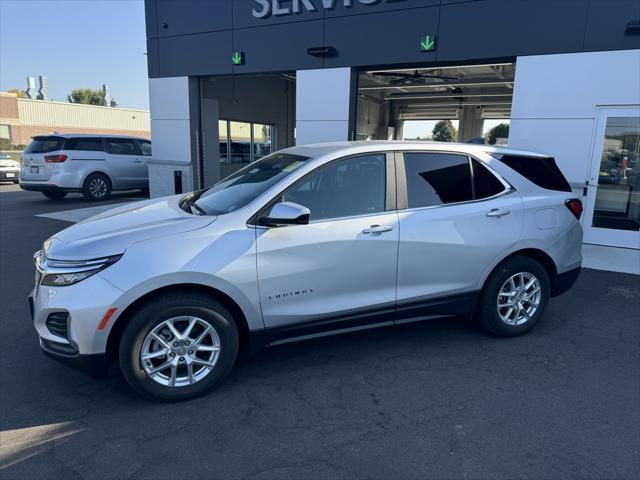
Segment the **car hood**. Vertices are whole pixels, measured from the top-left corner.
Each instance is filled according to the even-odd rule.
[[[128,204],[105,212],[78,223],[56,234],[45,242],[45,252],[48,258],[64,260],[89,259],[105,256],[122,254],[128,246],[134,243],[157,237],[182,233],[205,227],[215,221],[216,216],[200,216],[187,213],[177,205],[182,195]]]

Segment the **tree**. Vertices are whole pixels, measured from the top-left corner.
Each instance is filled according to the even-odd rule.
[[[509,123],[502,123],[497,125],[491,129],[489,131],[486,135],[487,143],[492,145],[495,144],[498,138],[508,138],[509,132]]]
[[[457,131],[450,120],[442,120],[437,122],[432,132],[433,136],[432,135],[433,140],[443,142],[453,142],[457,135]]]
[[[71,91],[71,93],[67,96],[67,100],[71,103],[87,104],[92,105],[106,106],[105,95],[103,91],[98,89],[84,88],[79,88]]]
[[[9,93],[13,93],[17,95],[18,98],[26,98],[26,96],[25,92],[17,88],[12,88],[7,90]]]

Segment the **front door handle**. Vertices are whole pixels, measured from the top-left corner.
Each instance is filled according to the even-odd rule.
[[[503,216],[510,214],[510,210],[504,209],[499,209],[495,208],[486,213],[487,218],[488,217],[492,217],[499,218]]]
[[[372,225],[368,228],[366,228],[361,232],[364,234],[377,234],[393,230],[393,226],[387,225],[382,226],[380,225]]]
[[[134,163],[142,163],[142,160],[138,159],[133,160]]]

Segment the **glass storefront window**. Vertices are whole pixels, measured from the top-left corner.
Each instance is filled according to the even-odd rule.
[[[258,124],[253,124],[253,140],[254,146],[253,150],[254,154],[254,160],[258,160],[264,156],[270,154],[272,150],[272,136],[271,132],[272,128],[270,125]]]
[[[255,161],[269,154],[275,150],[273,136],[274,128],[272,125],[224,120],[219,120],[219,132],[220,162],[227,165],[240,167],[245,164]],[[232,167],[230,171],[236,171]]]
[[[609,117],[606,123],[603,146],[600,161],[598,176],[598,181],[592,225],[593,227],[623,230],[638,231],[640,227],[640,118],[634,117]]]
[[[228,151],[228,130],[227,126],[228,122],[224,120],[218,120],[219,136],[220,160],[221,163],[228,163],[227,153]]]

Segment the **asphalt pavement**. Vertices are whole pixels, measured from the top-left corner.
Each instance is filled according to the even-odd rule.
[[[107,380],[95,380],[46,358],[39,350],[25,300],[33,284],[32,255],[48,236],[70,224],[36,214],[94,206],[76,195],[56,201],[3,184],[0,195],[0,479],[120,479],[281,478],[306,479],[367,478],[385,479],[450,478],[487,479],[541,478],[640,479],[640,277],[585,269],[572,291],[551,301],[544,319],[531,334],[512,339],[494,339],[464,318],[444,319],[323,338],[265,349],[255,356],[243,359],[220,389],[205,397],[177,404],[152,403],[133,394],[116,368]],[[143,198],[119,193],[110,202],[119,203]]]

